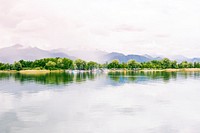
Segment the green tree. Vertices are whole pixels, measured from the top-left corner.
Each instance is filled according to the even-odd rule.
[[[161,61],[156,60],[152,60],[150,66],[151,68],[156,69],[161,69],[161,63],[162,65]]]
[[[4,66],[4,64],[0,62],[0,70],[4,70],[3,64]]]
[[[178,64],[177,61],[172,61],[171,64],[171,68],[177,69],[178,68]]]
[[[39,59],[41,60],[36,60],[32,63],[31,67],[34,68],[45,68],[46,64],[47,62],[49,62],[44,59]]]
[[[127,65],[129,69],[135,69],[140,67],[140,63],[136,62],[136,61],[131,59],[131,60],[128,61]]]
[[[179,68],[188,68],[189,66],[188,62],[186,61],[184,61],[179,64]]]
[[[194,67],[193,63],[189,62],[191,63],[188,63],[188,68],[194,68]]]
[[[59,69],[63,69],[64,68],[63,59],[62,58],[58,58],[57,61],[57,68]]]
[[[14,69],[18,71],[22,70],[22,66],[20,62],[15,62],[13,66],[14,66]]]
[[[23,68],[28,68],[29,70],[32,66],[32,63],[34,62],[30,61],[21,60],[18,62],[20,62]]]
[[[153,66],[152,62],[145,62],[141,63],[141,68],[153,68]]]
[[[62,63],[63,61],[63,69],[74,69],[74,66],[73,61],[67,58],[63,58]]]
[[[3,70],[10,70],[11,69],[11,65],[8,63],[7,63],[3,65]]]
[[[87,68],[90,70],[96,69],[98,67],[98,63],[91,61],[87,63]]]
[[[171,61],[167,58],[163,58],[165,59],[161,60],[162,68],[164,69],[171,68]]]
[[[86,70],[86,65],[87,65],[86,61],[79,59],[78,59],[74,61],[74,63],[76,67],[77,70]]]
[[[116,59],[114,60],[110,63],[107,65],[108,70],[109,69],[112,69],[115,68],[113,69],[120,68],[120,65],[119,60]]]
[[[128,68],[128,67],[127,63],[123,63],[125,62],[122,63],[120,68],[125,68],[123,69],[127,68]]]
[[[200,63],[198,62],[194,62],[194,68],[200,68]]]
[[[48,61],[46,64],[46,68],[49,70],[55,70],[56,68],[55,69],[56,63],[52,61]]]

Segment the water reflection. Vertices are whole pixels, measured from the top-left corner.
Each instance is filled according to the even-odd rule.
[[[21,81],[19,82],[24,83],[28,82],[28,83],[32,81],[36,83],[43,84],[53,84],[58,85],[62,84],[65,85],[74,82],[83,82],[87,80],[92,80],[96,78],[97,74],[95,74],[87,72],[88,73],[79,73],[75,74],[71,73],[57,73],[39,74],[29,74],[11,73],[0,73],[0,80],[9,79],[14,79],[16,81]]]
[[[180,73],[174,72],[166,72],[156,71],[154,72],[125,72],[121,73],[123,72],[119,72],[109,73],[108,75],[111,79],[117,82],[123,83],[123,82],[127,83],[125,82],[140,82],[156,80],[156,81],[158,80],[169,81],[171,79],[176,79],[178,74]]]
[[[156,82],[161,81],[168,82],[171,80],[176,80],[177,78],[182,79],[186,79],[190,77],[196,78],[195,79],[200,77],[200,72],[163,72],[159,71],[151,72],[135,72],[131,71],[133,72],[109,72],[108,74],[100,73],[95,73],[87,72],[72,74],[74,73],[58,73],[38,74],[30,74],[10,73],[0,73],[0,80],[4,80],[13,79],[20,82],[20,83],[33,82],[40,84],[62,85],[66,85],[74,82],[76,83],[80,83],[84,82],[88,80],[94,80],[99,77],[107,77],[107,80],[109,80],[111,84],[118,83],[118,84],[129,83],[139,83],[152,82]]]
[[[32,75],[0,73],[0,133],[94,133],[166,133],[185,132],[192,133],[196,133],[200,131],[199,125],[200,123],[200,98],[199,83],[200,73],[176,73],[154,72],[132,72],[120,73],[119,72],[106,74],[82,73],[73,74],[67,73],[52,73],[41,75]],[[55,89],[49,89],[50,86]]]

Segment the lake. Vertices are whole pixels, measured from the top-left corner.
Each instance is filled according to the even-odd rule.
[[[200,72],[127,72],[125,73],[115,72],[106,74],[102,73],[97,74],[89,73],[79,73],[75,74],[65,73],[51,73],[43,75],[25,75],[17,73],[0,73],[0,133],[200,133]]]

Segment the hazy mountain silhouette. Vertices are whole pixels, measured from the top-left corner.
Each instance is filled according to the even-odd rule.
[[[34,60],[43,58],[54,57],[64,57],[72,59],[75,59],[75,57],[70,56],[64,53],[58,52],[52,52],[40,49],[36,47],[24,47],[23,45],[18,44],[0,49],[0,61],[3,62],[13,63],[14,61],[18,61],[22,59],[25,60]]]
[[[101,62],[101,58],[109,53],[107,53],[107,52],[96,49],[75,49],[71,50],[67,49],[55,49],[51,51],[55,52],[59,52],[66,53],[71,56],[75,56],[74,57],[82,59],[88,61],[92,61]]]
[[[126,62],[130,60],[131,59],[132,59],[138,62],[146,62],[154,59],[154,58],[150,56],[146,57],[148,56],[136,55],[133,54],[125,55],[121,53],[114,52],[110,53],[102,57],[102,61],[106,62],[104,61],[108,62],[113,61],[111,60],[117,59],[121,62]]]
[[[160,60],[164,58],[165,57],[153,57],[150,55],[144,54],[146,55],[138,55],[132,54],[126,55],[122,53],[113,52],[111,53],[95,49],[91,49],[83,50],[85,49],[79,50],[71,50],[63,49],[45,50],[35,47],[24,47],[23,45],[17,44],[12,46],[3,48],[0,49],[0,62],[9,63],[13,63],[14,61],[18,61],[22,59],[25,60],[33,60],[52,57],[52,58],[59,57],[65,57],[73,60],[79,58],[88,61],[95,61],[101,63],[110,62],[115,59],[117,59],[121,62],[126,62],[131,59],[135,60],[138,62],[145,62],[153,60]],[[176,56],[168,57],[172,60],[176,60],[179,62],[183,61],[194,62],[200,62],[200,58],[189,58],[180,55]]]

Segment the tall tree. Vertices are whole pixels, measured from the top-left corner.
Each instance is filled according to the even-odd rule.
[[[109,68],[107,69],[111,69],[115,68],[113,69],[120,68],[120,65],[119,60],[116,59],[114,60],[110,63],[109,63],[107,67]]]
[[[15,62],[13,66],[14,66],[14,69],[18,71],[22,70],[22,66],[20,62]]]
[[[171,68],[171,61],[167,58],[163,58],[165,59],[161,60],[162,68],[164,69]]]
[[[78,59],[74,61],[74,63],[76,67],[77,70],[86,70],[86,63],[87,65],[86,61],[79,59]]]
[[[132,60],[129,60],[127,64],[129,69],[135,69],[140,67],[140,64],[134,60],[130,59]]]
[[[48,61],[46,64],[46,68],[49,70],[55,70],[56,68],[55,69],[56,63],[52,61]]]
[[[90,70],[96,69],[98,67],[98,63],[91,61],[87,63],[87,68]]]

